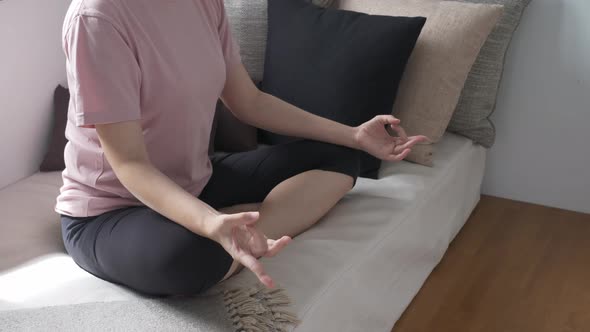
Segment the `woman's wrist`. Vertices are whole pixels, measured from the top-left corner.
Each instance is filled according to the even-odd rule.
[[[358,149],[356,150],[361,150],[362,148],[360,144],[359,135],[359,127],[350,127],[350,132],[349,136],[351,137],[351,148]]]
[[[193,210],[190,214],[188,223],[189,225],[189,229],[194,233],[207,238],[217,241],[218,216],[221,214],[219,212],[210,208],[205,208],[200,204],[196,204]]]

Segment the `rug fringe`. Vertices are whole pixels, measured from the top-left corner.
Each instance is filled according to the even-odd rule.
[[[287,325],[298,325],[300,322],[296,315],[288,311],[287,307],[292,303],[283,288],[268,289],[262,285],[250,288],[242,288],[227,290],[223,292],[224,303],[234,325],[236,332],[287,332]]]

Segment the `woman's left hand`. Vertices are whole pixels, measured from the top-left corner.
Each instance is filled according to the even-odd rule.
[[[414,145],[423,143],[430,142],[429,138],[423,135],[411,136],[407,136],[404,130],[400,125],[400,120],[391,115],[379,115],[355,128],[355,139],[359,148],[372,155],[383,160],[392,161],[400,161],[407,157]],[[398,137],[391,136],[386,129],[386,126],[390,126],[398,135]]]

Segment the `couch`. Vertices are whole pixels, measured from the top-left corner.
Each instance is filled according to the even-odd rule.
[[[485,167],[486,149],[464,137],[447,132],[437,144],[432,168],[405,161],[396,163],[384,162],[379,172],[379,179],[360,178],[355,187],[323,218],[311,229],[299,236],[276,258],[263,258],[267,271],[289,294],[293,301],[292,310],[301,320],[295,331],[389,331],[416,294],[432,270],[436,266],[478,202]],[[38,172],[0,190],[0,310],[8,310],[94,302],[107,302],[133,299],[141,297],[128,289],[100,280],[80,269],[65,252],[61,238],[59,219],[53,208],[61,182],[61,172]],[[257,280],[250,272],[245,271],[225,282],[230,285],[250,285]]]

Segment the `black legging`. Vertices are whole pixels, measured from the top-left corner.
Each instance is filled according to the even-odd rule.
[[[102,279],[126,286],[149,295],[185,295],[199,293],[214,285],[223,278],[232,263],[232,258],[217,242],[195,234],[147,207],[141,206],[120,209],[104,213],[98,216],[78,218],[62,215],[62,234],[66,249],[77,264],[87,271]],[[355,183],[359,170],[358,151],[343,147],[309,140],[300,140],[293,142],[262,148],[254,151],[226,154],[218,154],[212,157],[213,175],[199,197],[203,201],[217,209],[238,204],[262,202],[269,192],[281,182],[303,172],[316,169],[341,173],[351,176]]]

